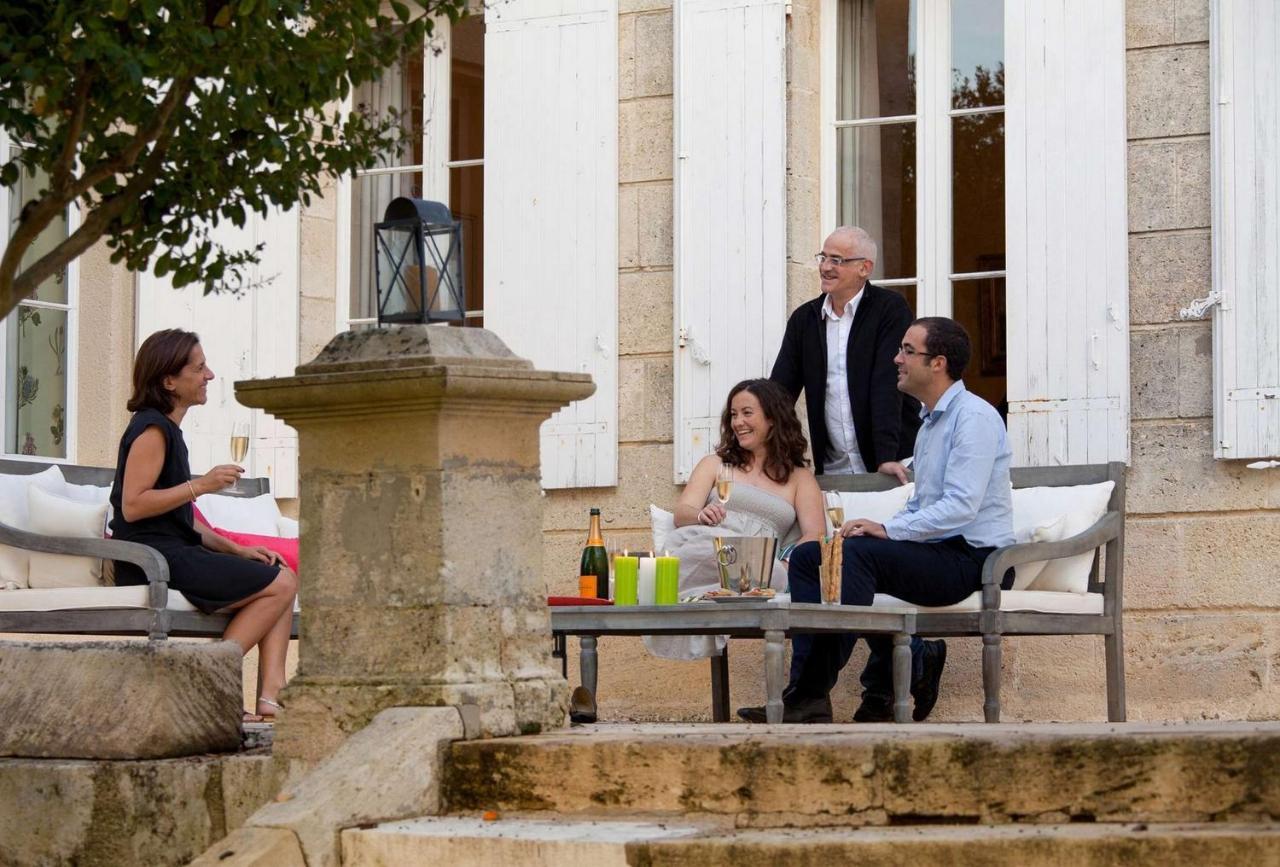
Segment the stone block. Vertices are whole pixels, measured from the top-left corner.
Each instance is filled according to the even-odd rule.
[[[672,353],[674,343],[673,274],[670,270],[621,273],[619,277],[619,355],[650,353]]]
[[[672,95],[673,89],[672,79],[673,59],[673,36],[672,13],[668,10],[620,17],[619,72],[619,100],[627,100],[637,98]]]
[[[794,175],[787,178],[787,224],[786,255],[789,262],[802,262],[811,257],[822,246],[820,182],[817,178]]]
[[[0,730],[0,756],[127,759],[175,757],[233,750],[239,748],[241,706],[240,649],[233,641],[198,644],[171,642],[0,642],[0,719],[8,721]]]
[[[624,269],[640,267],[639,240],[639,186],[634,184],[621,184],[619,188],[618,214],[619,220],[619,267]]]
[[[1280,609],[1280,586],[1273,578],[1280,573],[1280,548],[1274,541],[1280,538],[1280,514],[1264,512],[1169,518],[1129,519],[1126,530],[1125,585],[1125,610],[1194,611],[1198,609]]]
[[[787,81],[790,88],[815,92],[822,89],[820,40],[821,4],[812,0],[800,0],[792,3],[788,32],[787,59]],[[790,134],[816,135],[818,130],[799,130],[793,126]]]
[[[626,15],[630,13],[637,13],[667,10],[671,10],[673,5],[672,0],[622,0],[619,6],[619,15]]]
[[[237,754],[226,758],[221,767],[221,793],[227,831],[241,827],[254,812],[275,797],[285,782],[285,766],[265,751],[254,754]]]
[[[788,127],[786,167],[788,175],[803,177],[815,182],[819,182],[822,174],[821,163],[821,103],[820,90],[808,90],[792,87],[787,91],[787,103]],[[818,219],[816,212],[813,219]],[[818,208],[816,203],[811,207]]]
[[[670,509],[680,493],[673,481],[673,452],[670,444],[644,444],[640,445],[623,445],[619,450],[619,484],[616,488],[598,489],[582,489],[547,491],[544,506],[544,530],[585,530],[590,507],[600,507],[604,518],[614,522],[614,526],[640,528],[649,526],[649,505],[653,503]]]
[[[190,867],[308,867],[297,835],[288,829],[243,827],[237,829],[192,861]]]
[[[1180,140],[1130,143],[1128,153],[1128,202],[1130,231],[1201,228],[1210,226],[1211,209],[1210,186],[1210,152],[1208,135]]]
[[[1166,45],[1209,41],[1210,35],[1209,0],[1128,0],[1126,7],[1126,43],[1128,48],[1138,48],[1156,45]]]
[[[659,357],[624,357],[619,360],[619,437],[621,442],[672,442],[673,396],[673,379],[671,356]]]
[[[622,102],[619,106],[619,180],[621,183],[672,179],[673,175],[673,134],[672,101],[671,97],[653,97]]]
[[[247,823],[250,827],[286,829],[296,834],[309,867],[337,867],[341,864],[340,833],[345,828],[375,822],[437,814],[441,807],[439,788],[443,748],[449,742],[465,736],[461,717],[456,708],[395,707],[381,712],[370,724],[347,740],[340,749],[299,782],[288,787],[279,799],[256,812]]]
[[[301,296],[333,300],[336,296],[337,272],[337,249],[335,224],[331,221],[303,215],[300,219],[299,234],[299,286]],[[353,267],[360,267],[360,263],[353,263]],[[308,355],[302,357],[309,358],[314,356]]]
[[[1156,330],[1139,330],[1131,333],[1131,408],[1133,417],[1139,419],[1204,417],[1212,414],[1212,338],[1210,322],[1181,323]]]
[[[313,358],[332,338],[336,329],[335,302],[332,297],[326,298],[308,297],[304,295],[300,298],[299,321],[299,358]]]
[[[1131,461],[1127,481],[1127,507],[1130,514],[1148,514],[1168,512],[1200,512],[1268,508],[1280,505],[1280,478],[1272,479],[1269,474],[1247,469],[1239,462],[1214,461],[1211,419],[1190,421],[1135,421],[1131,426]]]
[[[1127,56],[1127,135],[1131,139],[1208,134],[1210,122],[1209,113],[1210,99],[1209,95],[1210,65],[1208,44],[1198,44],[1129,52]]]
[[[1205,231],[1129,237],[1129,254],[1130,317],[1133,324],[1172,322],[1178,320],[1178,311],[1195,299],[1206,296],[1211,289],[1207,278],[1211,264],[1211,236]]]
[[[640,186],[637,191],[637,207],[638,265],[649,268],[671,267],[673,263],[673,186],[669,183],[657,183]]]
[[[800,260],[789,260],[786,267],[787,275],[787,315],[789,316],[796,308],[820,294],[820,280],[816,266],[810,257],[821,247],[821,238],[813,242],[818,245]]]

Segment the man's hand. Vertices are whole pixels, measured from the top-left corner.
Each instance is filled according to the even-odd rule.
[[[841,529],[841,537],[867,536],[875,538],[887,539],[887,532],[882,524],[866,519],[854,519],[844,523]]]
[[[878,468],[877,472],[895,477],[901,486],[907,484],[908,480],[906,468],[900,463],[895,461],[890,461],[881,464]]]

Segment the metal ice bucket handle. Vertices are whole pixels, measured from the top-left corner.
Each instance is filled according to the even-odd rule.
[[[778,539],[768,536],[754,537],[713,537],[721,588],[734,593],[744,593],[749,590],[769,588],[771,584],[774,555]],[[735,565],[739,568],[733,570],[728,567]]]

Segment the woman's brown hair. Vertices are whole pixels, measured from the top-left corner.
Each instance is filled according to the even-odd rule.
[[[744,468],[751,458],[751,453],[739,445],[731,424],[731,408],[734,397],[745,390],[756,397],[771,428],[765,442],[765,459],[762,469],[767,477],[778,484],[786,484],[794,468],[807,466],[809,462],[804,455],[807,443],[795,412],[793,402],[782,387],[768,379],[753,379],[740,382],[731,389],[721,417],[721,438],[715,452],[726,465]]]
[[[164,386],[164,378],[171,376],[177,376],[188,362],[192,349],[200,342],[197,334],[179,329],[167,329],[151,334],[142,344],[135,359],[132,374],[133,392],[126,405],[131,413],[150,407],[166,414],[173,410],[174,402],[173,396]]]

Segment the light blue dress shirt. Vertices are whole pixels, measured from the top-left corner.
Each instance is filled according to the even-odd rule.
[[[935,541],[960,535],[974,547],[998,547],[1013,544],[1010,471],[1011,451],[1003,422],[992,405],[967,390],[962,381],[956,381],[942,396],[931,412],[921,409],[922,425],[916,437],[913,464],[916,488],[904,509],[884,524],[889,539],[913,541]]]

